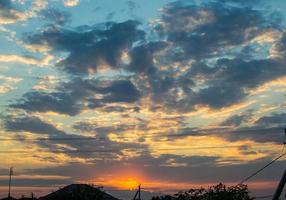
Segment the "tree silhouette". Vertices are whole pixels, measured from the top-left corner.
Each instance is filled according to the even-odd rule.
[[[239,185],[227,187],[224,184],[220,183],[218,185],[212,186],[207,189],[203,188],[197,189],[190,189],[189,191],[181,192],[178,193],[172,196],[169,196],[171,195],[153,197],[152,200],[251,200],[255,199],[251,197],[250,198],[248,189],[246,185]]]

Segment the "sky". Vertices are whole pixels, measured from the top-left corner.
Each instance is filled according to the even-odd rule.
[[[7,177],[10,166],[14,167],[12,195],[35,193],[41,195],[71,183],[86,183],[102,186],[108,191],[123,191],[117,195],[127,194],[125,190],[135,189],[140,182],[148,193],[170,193],[191,188],[205,187],[222,182],[228,185],[234,185],[272,160],[283,152],[284,129],[286,125],[286,28],[286,2],[282,0],[180,0],[0,0],[0,196],[7,196]],[[268,195],[273,193],[285,167],[286,163],[283,158],[247,182],[252,195]]]

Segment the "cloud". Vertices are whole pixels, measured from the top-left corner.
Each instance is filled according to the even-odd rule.
[[[127,68],[131,71],[138,73],[142,73],[143,72],[147,74],[154,74],[157,70],[154,63],[154,54],[159,51],[166,47],[166,45],[163,41],[161,42],[152,42],[138,46],[135,47],[131,49],[129,53],[130,59],[130,63]]]
[[[96,184],[103,184],[112,183],[109,176],[101,176],[104,174],[110,174],[114,181],[121,178],[123,176],[127,177],[132,175],[143,182],[145,189],[162,189],[169,190],[190,189],[193,185],[200,186],[204,183],[211,184],[219,182],[229,183],[232,184],[237,183],[247,176],[255,171],[266,163],[269,158],[258,159],[246,164],[228,165],[217,166],[213,164],[217,158],[213,157],[205,157],[201,156],[193,157],[178,157],[171,155],[165,155],[155,158],[148,155],[137,157],[128,160],[127,164],[115,160],[108,162],[102,162],[95,165],[89,164],[84,164],[72,163],[58,167],[44,168],[29,170],[32,173],[44,175],[51,175],[70,176],[72,181],[86,180],[84,181],[92,180]],[[277,170],[273,171],[273,168],[267,168],[262,175],[256,177],[254,181],[276,181],[281,175],[285,161],[278,161],[276,167]],[[172,159],[178,162],[182,161],[187,163],[187,165],[178,167],[163,165],[171,159]],[[175,189],[166,183],[172,183],[176,184],[181,183]],[[137,168],[140,164],[143,168]],[[105,182],[101,181],[103,177]],[[181,173],[177,173],[179,169]]]
[[[37,117],[30,115],[25,114],[18,116],[5,116],[4,123],[5,129],[9,132],[17,132],[15,138],[20,140],[24,142],[26,138],[26,132],[33,133],[39,135],[45,135],[46,139],[42,139],[33,141],[31,142],[39,147],[39,157],[43,156],[41,150],[45,150],[51,153],[60,153],[64,154],[72,158],[82,158],[89,162],[96,162],[98,158],[113,159],[120,159],[120,157],[125,156],[124,151],[128,151],[130,149],[135,150],[146,149],[147,151],[147,146],[144,144],[111,141],[107,136],[110,132],[102,132],[101,135],[102,138],[95,136],[91,138],[89,137],[76,134],[71,134],[64,131],[60,130],[50,123],[44,121]],[[69,139],[71,138],[77,138],[75,139]]]
[[[4,0],[0,2],[0,12],[1,10],[0,19],[0,24],[6,24],[13,23],[13,22],[18,20],[21,16],[21,15],[18,11],[13,8],[12,3],[10,0]]]
[[[129,71],[136,72],[135,77],[136,84],[141,87],[144,94],[152,97],[153,102],[164,106],[168,109],[174,109],[181,112],[193,110],[200,105],[207,106],[213,109],[220,109],[240,103],[250,96],[251,90],[256,88],[263,84],[285,75],[284,61],[269,57],[262,57],[262,52],[258,53],[253,50],[254,44],[261,45],[261,48],[266,48],[265,43],[275,44],[279,44],[281,40],[277,38],[273,40],[257,40],[268,33],[279,32],[280,34],[279,23],[276,18],[266,14],[249,6],[239,6],[232,4],[210,3],[206,3],[198,5],[191,5],[180,2],[177,2],[166,5],[162,10],[162,15],[155,30],[160,29],[159,41],[145,44],[132,48],[129,52]],[[280,52],[282,48],[277,45],[275,49]],[[148,77],[142,76],[142,71]]]
[[[21,11],[15,8],[14,3],[14,1],[8,0],[2,0],[0,4],[0,24],[6,25],[7,24],[11,24],[15,23],[19,21],[25,21],[30,18],[37,16],[38,12],[46,7],[48,3],[47,2],[46,0],[39,0],[33,1],[29,9],[25,10],[26,11]]]
[[[3,94],[11,91],[15,89],[14,85],[18,83],[22,80],[21,78],[17,78],[13,77],[5,76],[0,75],[0,94]]]
[[[10,54],[0,54],[0,62],[9,63],[21,63],[29,65],[35,65],[44,66],[49,65],[50,62],[53,58],[53,56],[49,55],[47,55],[41,59],[33,58],[35,57],[22,56]]]
[[[38,91],[50,91],[55,88],[57,82],[59,82],[58,78],[55,76],[49,75],[51,76],[44,76],[43,78],[39,78],[39,80],[37,84],[33,86],[33,88],[31,89]]]
[[[284,32],[281,37],[280,40],[279,40],[273,45],[272,49],[270,49],[271,56],[275,58],[279,59],[285,62],[286,48],[286,32]]]
[[[279,125],[286,124],[286,113],[273,113],[272,115],[268,116],[264,116],[260,118],[255,122],[257,125],[266,126]]]
[[[33,111],[43,112],[52,111],[73,116],[81,112],[82,110],[90,108],[96,108],[104,105],[110,103],[118,102],[125,103],[130,103],[135,102],[140,99],[140,93],[134,85],[130,80],[101,81],[94,79],[81,79],[77,78],[69,82],[64,83],[57,87],[57,91],[48,93],[44,92],[35,91],[26,93],[17,103],[10,105],[10,107],[15,108],[20,108],[25,110],[35,112]]]
[[[176,48],[174,52],[174,59],[204,59],[221,55],[222,50],[230,49],[234,46],[245,44],[265,31],[275,27],[275,22],[270,18],[265,18],[262,13],[249,7],[242,7],[228,6],[218,3],[203,4],[199,6],[189,5],[185,5],[179,2],[175,2],[170,4],[163,9],[162,14],[162,27],[168,41],[172,42]]]
[[[249,90],[257,87],[266,82],[276,79],[285,75],[286,71],[284,68],[282,63],[270,59],[245,61],[237,58],[238,59],[219,59],[216,64],[216,74],[209,76],[213,78],[206,82],[207,88],[202,89],[195,93],[193,97],[193,104],[204,104],[208,105],[213,108],[220,108],[228,106],[239,102],[249,95]]]
[[[59,92],[53,92],[49,93],[34,91],[36,92],[30,92],[25,94],[17,103],[9,105],[11,106],[9,107],[16,108],[20,108],[29,111],[45,112],[52,111],[64,114],[73,115],[75,115],[79,113],[81,109],[81,105],[77,103],[78,98],[73,99],[71,95],[67,93]]]
[[[237,126],[235,127],[239,126],[243,123],[248,121],[253,115],[251,111],[243,113],[235,115],[234,115],[228,118],[219,125],[226,126]]]
[[[140,97],[140,93],[136,88],[131,81],[127,80],[119,80],[111,83],[111,85],[104,87],[100,87],[96,89],[98,92],[105,95],[106,96],[101,99],[105,102],[133,102],[137,101]]]
[[[53,8],[47,8],[49,9],[42,10],[39,15],[45,19],[52,22],[53,23],[60,25],[65,25],[67,23],[71,22],[71,14],[67,12],[63,11]]]
[[[70,180],[54,179],[44,179],[46,178],[40,179],[28,179],[22,180],[24,179],[18,179],[16,176],[14,179],[14,185],[15,187],[20,186],[26,185],[30,186],[41,187],[55,185],[66,185],[71,184],[71,182]],[[7,181],[5,180],[0,180],[0,185],[5,185]]]
[[[89,133],[96,133],[99,137],[103,136],[103,137],[109,133],[116,133],[116,135],[118,135],[130,132],[132,132],[136,129],[140,128],[141,129],[146,130],[146,126],[142,125],[128,124],[122,123],[119,121],[112,126],[109,125],[111,124],[107,124],[99,120],[99,122],[93,121],[84,121],[76,122],[73,126],[73,128],[77,131]],[[123,139],[125,137],[122,135]],[[119,138],[121,138],[120,135]],[[125,138],[128,139],[128,137]],[[139,137],[138,141],[140,139]],[[128,118],[127,121],[129,120]]]
[[[236,128],[217,128],[207,129],[201,128],[183,129],[179,130],[178,129],[177,134],[170,133],[172,134],[166,135],[171,139],[169,140],[173,140],[177,138],[180,139],[186,137],[208,136],[208,137],[212,136],[216,136],[220,138],[224,138],[226,140],[231,142],[238,141],[248,141],[246,140],[253,141],[259,143],[275,143],[280,144],[283,140],[283,133],[284,127],[282,126],[277,126],[273,127],[269,126],[264,126],[254,125],[252,126],[244,126]]]
[[[96,71],[99,65],[108,65],[113,68],[119,68],[121,60],[121,55],[132,46],[133,43],[144,39],[145,32],[137,29],[139,24],[135,21],[130,20],[120,23],[106,23],[99,26],[91,26],[79,27],[75,29],[69,30],[53,26],[51,26],[45,29],[39,34],[30,35],[25,38],[26,43],[30,45],[42,45],[44,44],[50,46],[55,51],[65,52],[69,54],[56,65],[60,68],[69,73],[76,74],[87,74],[92,71]]]
[[[263,49],[263,42],[255,43],[255,39],[274,30],[279,30],[275,20],[260,11],[247,6],[235,6],[231,4],[209,3],[199,5],[188,5],[176,2],[168,5],[162,11],[162,15],[160,20],[163,34],[154,38],[145,37],[147,33],[139,28],[139,22],[131,20],[119,23],[110,22],[92,26],[82,26],[69,29],[54,25],[49,26],[34,34],[29,35],[23,38],[27,45],[49,46],[49,53],[65,55],[57,64],[57,68],[69,74],[78,76],[65,83],[61,83],[53,92],[33,91],[27,93],[10,108],[20,108],[30,112],[45,112],[52,111],[73,116],[77,115],[86,109],[98,109],[110,106],[114,103],[128,104],[138,103],[140,108],[140,99],[148,99],[151,109],[155,108],[175,110],[181,113],[192,111],[202,106],[217,110],[240,103],[245,100],[251,95],[251,90],[285,75],[284,60],[265,56],[258,56],[250,50],[254,43]],[[93,75],[98,72],[101,67],[128,74],[128,78],[120,78],[120,76],[113,76],[109,79],[85,79],[83,75]],[[249,116],[240,113],[228,119],[220,125],[226,126],[239,126],[245,122]],[[267,40],[268,45],[275,43],[277,51],[283,53],[283,36],[278,47],[278,40]],[[219,130],[219,131],[232,133],[233,129]],[[234,131],[247,131],[252,133],[252,129]],[[245,54],[242,58],[236,51]],[[255,138],[246,134],[244,138]],[[267,138],[260,138],[262,142]]]
[[[256,5],[262,2],[264,0],[255,0],[251,1],[245,0],[221,0],[217,2],[228,3],[234,3],[243,5],[250,6]]]
[[[254,127],[247,128],[243,128],[231,131],[225,132],[225,134],[223,134],[228,140],[233,141],[244,140],[249,139],[258,142],[262,143],[273,142],[279,144],[281,144],[283,140],[283,134],[284,127],[273,127],[275,128],[268,127],[264,128],[259,126],[252,126]]]
[[[10,85],[6,85],[4,86],[0,86],[0,94],[4,94],[9,92],[13,90],[13,87],[9,86]]]
[[[52,125],[42,121],[42,120],[36,117],[32,116],[23,115],[16,118],[11,117],[13,116],[7,116],[9,117],[5,118],[4,124],[7,131],[14,132],[28,132],[42,134],[47,134],[51,136],[65,135],[66,134],[62,131],[60,131],[57,129]]]
[[[247,61],[238,58],[230,59],[223,58],[217,60],[215,64],[210,66],[204,63],[193,63],[187,71],[179,76],[174,76],[171,71],[167,76],[160,72],[156,72],[156,76],[150,76],[151,84],[153,89],[152,93],[154,100],[164,105],[168,108],[177,110],[181,112],[189,111],[194,109],[199,105],[207,106],[213,109],[220,109],[240,103],[245,100],[251,95],[251,90],[252,90],[266,83],[281,77],[285,76],[286,71],[282,62],[276,60],[270,59],[253,60]]]
[[[123,70],[133,76],[133,81],[144,96],[151,96],[154,103],[164,105],[167,109],[183,111],[194,110],[196,106],[201,105],[207,106],[213,109],[219,109],[239,103],[247,98],[251,94],[250,90],[260,86],[260,85],[285,75],[284,62],[274,58],[259,58],[250,49],[257,38],[275,30],[279,31],[279,26],[274,18],[250,7],[235,6],[231,4],[209,3],[199,5],[189,5],[176,2],[167,5],[162,11],[160,22],[164,33],[156,40],[148,41],[145,32],[138,28],[138,22],[131,20],[119,23],[104,23],[100,25],[79,27],[67,29],[55,26],[47,26],[41,33],[31,34],[23,39],[27,45],[49,46],[51,53],[63,53],[67,55],[58,62],[56,66],[67,73],[75,75],[93,74],[98,72],[99,68],[111,68],[116,71]],[[113,96],[109,96],[101,88],[101,92],[105,93],[105,102],[134,102],[138,95],[133,92],[135,96],[129,99],[123,99],[113,90]],[[95,108],[103,104],[90,98],[89,105]],[[70,94],[64,94],[65,90],[61,92],[65,99],[70,98]],[[277,51],[281,51],[282,47],[276,46]],[[241,54],[232,52],[241,50]],[[276,43],[276,40],[271,40],[271,44]],[[179,72],[178,68],[185,68]],[[76,110],[73,114],[80,113]],[[263,45],[263,41],[258,44]]]
[[[63,1],[64,5],[64,6],[68,7],[72,7],[76,6],[81,2],[78,0],[65,0]]]

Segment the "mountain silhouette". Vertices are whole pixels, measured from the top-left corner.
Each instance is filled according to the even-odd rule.
[[[39,200],[120,200],[104,192],[99,189],[87,184],[72,184],[49,194],[43,197],[40,197]]]

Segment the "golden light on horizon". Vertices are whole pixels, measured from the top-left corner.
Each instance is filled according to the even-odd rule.
[[[137,188],[140,183],[136,179],[132,178],[128,178],[126,179],[118,180],[118,187],[124,189],[133,189]]]
[[[137,189],[140,183],[141,183],[138,179],[131,177],[127,177],[125,178],[101,178],[98,180],[93,180],[92,182],[97,185],[102,185],[106,187],[110,187],[115,188],[121,190],[132,190]]]

